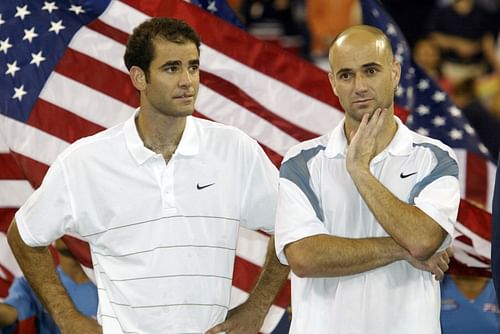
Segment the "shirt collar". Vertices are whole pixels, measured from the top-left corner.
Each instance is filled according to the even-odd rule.
[[[123,129],[126,141],[127,148],[134,159],[138,164],[142,164],[151,158],[157,155],[155,152],[145,147],[143,142],[139,135],[135,121],[139,112],[139,108],[133,113],[135,114],[124,123],[124,127]],[[200,130],[192,116],[188,116],[186,119],[186,125],[179,144],[174,154],[175,155],[193,156],[197,154],[199,150],[199,140],[200,136],[199,132]]]
[[[401,121],[397,116],[394,116],[398,129],[390,144],[378,156],[384,156],[388,153],[397,156],[403,156],[411,154],[412,144],[412,139],[411,132]],[[332,130],[325,152],[325,156],[329,158],[334,158],[338,156],[345,157],[348,145],[344,129],[344,124],[345,120],[344,119]]]

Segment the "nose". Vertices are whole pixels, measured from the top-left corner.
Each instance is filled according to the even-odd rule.
[[[191,77],[195,74],[190,73],[189,69],[186,69],[181,72],[179,80],[179,86],[183,87],[187,87],[191,86],[193,81],[193,77]]]
[[[367,90],[366,81],[364,76],[362,75],[356,75],[354,78],[354,89],[356,94],[360,94],[366,92]]]

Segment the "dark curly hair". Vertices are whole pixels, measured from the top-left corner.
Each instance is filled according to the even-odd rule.
[[[161,18],[152,18],[142,23],[135,28],[127,43],[124,59],[125,64],[128,70],[133,66],[137,66],[145,72],[147,79],[149,76],[149,67],[154,55],[155,50],[153,43],[154,38],[159,37],[171,42],[182,44],[190,42],[195,43],[199,55],[200,39],[197,33],[188,24],[181,20],[163,17]]]

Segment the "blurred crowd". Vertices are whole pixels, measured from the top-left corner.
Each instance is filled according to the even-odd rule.
[[[391,0],[380,0],[386,10],[394,19],[401,29],[413,51],[414,60],[449,94],[453,101],[464,113],[484,144],[490,151],[495,160],[498,156],[500,140],[500,0],[415,0],[411,1]],[[362,23],[362,14],[359,0],[229,0],[230,4],[250,32],[257,37],[277,44],[316,64],[323,69],[328,70],[328,47],[337,34],[349,26]]]

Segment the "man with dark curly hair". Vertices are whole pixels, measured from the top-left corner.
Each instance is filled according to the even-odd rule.
[[[274,254],[272,238],[262,274],[248,300],[228,314],[239,227],[273,232],[278,180],[277,171],[256,142],[238,129],[193,117],[194,106],[199,87],[200,39],[192,28],[180,20],[165,18],[154,18],[139,25],[130,37],[124,57],[133,84],[140,94],[140,106],[132,117],[124,123],[76,142],[60,155],[47,173],[42,185],[17,213],[9,231],[9,242],[27,278],[63,333],[173,333],[257,333],[266,314],[288,273],[287,267],[280,266]],[[90,245],[99,296],[98,322],[83,316],[76,310],[56,277],[46,245],[66,233],[78,234]]]

